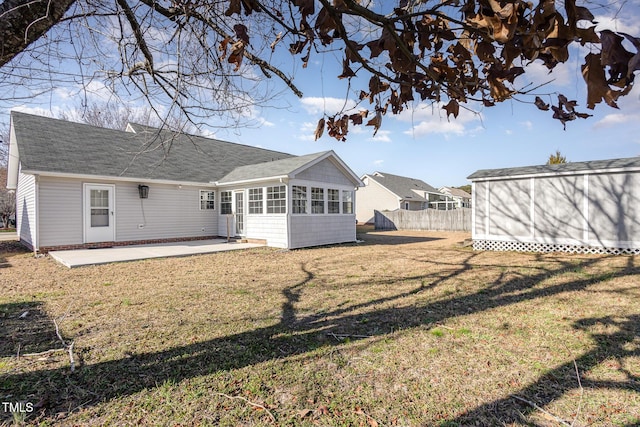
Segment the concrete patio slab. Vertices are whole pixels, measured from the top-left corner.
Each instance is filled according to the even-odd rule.
[[[116,262],[131,261],[154,258],[187,256],[192,255],[251,248],[265,246],[264,244],[231,242],[227,243],[226,239],[215,239],[213,240],[206,240],[127,246],[108,248],[53,251],[48,253],[53,259],[70,268],[91,265],[96,265]]]

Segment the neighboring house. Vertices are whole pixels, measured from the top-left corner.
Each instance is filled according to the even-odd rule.
[[[473,208],[472,235],[474,248],[484,250],[510,250],[543,252],[622,253],[640,254],[640,157],[504,169],[480,170],[468,177],[472,182]]]
[[[22,243],[37,251],[204,239],[232,236],[261,240],[274,247],[293,248],[356,241],[354,190],[363,183],[333,151],[299,156],[185,134],[178,134],[137,125],[129,125],[127,132],[113,130],[21,113],[12,112],[8,188],[17,190],[17,230]]]
[[[400,209],[409,210],[421,210],[429,208],[431,203],[444,200],[445,196],[435,188],[421,180],[380,172],[375,172],[371,174],[366,174],[361,179],[365,186],[357,190],[357,201],[356,216],[359,223],[374,223],[374,209],[379,211]]]
[[[471,208],[471,196],[472,195],[461,189],[452,187],[442,187],[438,189],[438,190],[447,196],[447,200],[443,202],[440,202],[438,206],[442,204],[444,205],[446,210],[458,208]]]

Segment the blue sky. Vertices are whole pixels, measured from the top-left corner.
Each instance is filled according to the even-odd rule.
[[[380,171],[422,179],[434,187],[468,185],[466,177],[478,169],[522,166],[545,163],[549,155],[559,150],[571,161],[579,161],[640,156],[640,90],[637,85],[630,94],[618,102],[619,110],[600,103],[594,111],[586,110],[586,88],[579,69],[587,48],[579,48],[567,64],[561,64],[552,75],[535,63],[527,68],[527,74],[515,80],[517,88],[554,80],[536,91],[547,103],[556,103],[558,92],[578,101],[578,111],[594,114],[590,119],[568,122],[566,132],[560,122],[551,118],[550,112],[539,111],[533,104],[533,95],[510,100],[491,108],[485,108],[470,104],[468,110],[461,109],[458,119],[448,120],[440,105],[416,104],[396,117],[389,113],[383,117],[382,127],[374,138],[372,127],[352,126],[346,142],[339,142],[326,135],[314,142],[313,134],[318,120],[325,113],[332,115],[344,104],[347,93],[347,80],[337,80],[341,58],[336,54],[314,55],[306,69],[302,69],[296,57],[290,66],[295,69],[295,82],[305,95],[300,99],[273,83],[282,93],[272,101],[273,108],[255,109],[250,115],[256,126],[215,131],[212,135],[220,139],[296,154],[333,150],[359,175]],[[33,98],[28,102],[0,99],[0,121],[7,122],[9,111],[13,109],[40,114],[54,115],[77,106],[78,102],[71,89],[59,88],[51,93]],[[613,18],[602,15],[596,17],[602,27],[640,36],[640,7],[635,1],[625,4],[624,13]],[[354,104],[355,92],[367,86],[353,81],[348,103]],[[89,95],[97,101],[104,97],[105,87],[96,87]],[[635,52],[630,44],[626,49]]]

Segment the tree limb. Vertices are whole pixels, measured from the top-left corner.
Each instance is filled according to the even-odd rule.
[[[75,0],[6,0],[0,3],[0,67],[2,67],[27,48],[30,44],[39,39],[61,20],[64,15],[75,2]]]

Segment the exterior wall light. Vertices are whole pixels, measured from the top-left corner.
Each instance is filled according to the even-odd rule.
[[[149,190],[149,186],[145,185],[138,185],[139,196],[141,199],[145,199],[148,198]]]

